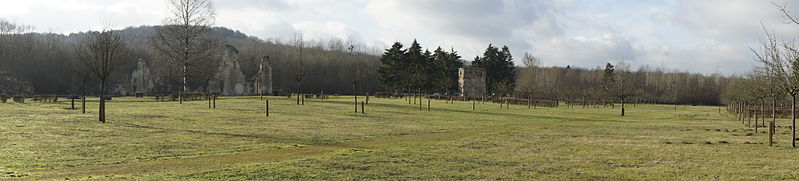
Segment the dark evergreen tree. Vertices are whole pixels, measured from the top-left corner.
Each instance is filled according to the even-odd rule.
[[[434,60],[434,66],[437,71],[432,74],[434,76],[434,89],[435,89],[449,93],[450,90],[456,90],[458,87],[458,68],[463,67],[463,63],[460,59],[461,57],[453,50],[450,52],[443,51],[441,47],[438,47],[435,51],[433,56]]]
[[[506,45],[501,49],[494,47],[490,44],[482,57],[476,57],[472,65],[474,67],[483,69],[486,73],[486,87],[488,92],[501,96],[511,92],[515,85],[515,68],[511,54],[508,47]]]
[[[406,86],[404,87],[409,91],[420,91],[426,88],[424,85],[427,75],[427,64],[429,57],[422,51],[422,47],[415,39],[411,46],[407,49],[404,58],[404,62],[408,65],[403,68],[408,73],[405,82]]]
[[[607,63],[604,70],[603,77],[603,86],[605,89],[609,89],[611,85],[615,82],[615,78],[614,80],[615,75],[614,73],[615,69],[613,65],[611,63]]]
[[[408,76],[403,74],[404,72],[404,62],[405,50],[402,49],[403,45],[399,42],[395,42],[391,48],[387,49],[380,59],[381,64],[378,70],[378,79],[381,85],[385,88],[391,90],[395,90],[402,87],[402,79]]]

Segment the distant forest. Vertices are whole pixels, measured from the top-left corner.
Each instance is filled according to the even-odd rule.
[[[21,80],[32,83],[36,94],[70,94],[80,92],[82,80],[70,68],[70,62],[74,61],[73,46],[81,38],[85,36],[84,32],[66,35],[29,32],[28,27],[16,27],[0,34],[0,71],[7,71]],[[311,93],[319,92],[348,94],[352,93],[350,64],[363,64],[377,67],[379,57],[356,49],[349,52],[347,43],[354,43],[335,39],[327,42],[304,42],[303,60],[308,68],[308,75],[302,80],[300,92]],[[233,44],[239,51],[241,68],[246,77],[251,77],[257,73],[258,64],[263,56],[270,56],[273,73],[273,84],[276,90],[285,92],[294,91],[296,82],[293,78],[289,62],[296,60],[297,48],[285,42],[261,40],[227,28],[215,27],[209,34],[221,40],[220,47]],[[128,43],[134,60],[130,60],[115,73],[108,85],[112,87],[116,84],[130,80],[128,76],[136,67],[136,59],[141,58],[153,69],[158,69],[157,57],[150,41],[157,26],[139,26],[119,30]],[[373,72],[366,72],[369,74],[360,86],[359,92],[373,92],[382,90]],[[207,87],[207,79],[216,71],[215,67],[210,67],[204,77],[196,77],[189,82],[191,88]],[[178,77],[164,72],[159,78],[169,85],[179,86]],[[86,94],[95,94],[96,81],[88,80]],[[215,65],[222,59],[220,54],[216,62],[211,64]],[[7,21],[5,27],[9,26]]]
[[[379,72],[382,56],[391,51],[391,47],[383,52],[370,50],[355,42],[333,39],[326,41],[303,42],[302,58],[308,72],[301,82],[299,90],[295,90],[296,83],[291,63],[297,60],[298,42],[259,39],[225,27],[215,27],[210,34],[221,41],[220,46],[232,45],[238,48],[242,72],[248,77],[256,75],[261,56],[271,56],[274,89],[281,92],[317,93],[323,91],[330,94],[352,94],[355,67],[366,70],[361,72],[363,79],[357,83],[358,94],[380,92],[415,92],[419,90],[429,94],[437,93],[444,94],[456,92],[450,85],[457,82],[457,76],[438,76],[456,80],[445,80],[445,86],[422,87],[425,77],[413,76],[419,86],[413,86],[413,90],[402,90],[400,85],[390,85],[381,84]],[[22,81],[31,82],[36,94],[77,94],[81,89],[83,81],[69,66],[74,60],[73,48],[77,40],[87,35],[83,32],[66,35],[32,32],[32,28],[13,24],[9,22],[0,20],[0,71],[7,71]],[[542,99],[577,100],[617,100],[608,83],[606,70],[598,68],[592,69],[572,67],[541,67],[541,61],[530,54],[522,58],[523,66],[510,65],[513,72],[510,79],[487,89],[495,91],[495,95]],[[669,71],[660,68],[652,69],[645,67],[634,70],[622,65],[616,71],[631,75],[626,78],[631,88],[629,100],[642,100],[660,103],[671,103],[701,105],[720,105],[720,95],[734,82],[741,79],[735,76],[709,75]],[[158,69],[156,54],[152,47],[152,38],[157,26],[139,26],[119,30],[126,40],[135,60],[141,58],[153,69]],[[136,67],[136,61],[130,60],[110,80],[109,86],[128,82],[130,74]],[[160,79],[167,85],[179,86],[178,77],[166,71],[160,71]],[[492,57],[487,54],[470,61],[459,59],[456,65],[477,67],[474,62],[480,63]],[[206,77],[195,77],[189,82],[190,88],[206,87],[211,74]],[[97,81],[86,81],[88,94],[96,94]],[[513,62],[514,58],[507,52],[498,52],[508,54],[501,60]],[[393,69],[408,69],[421,66],[398,66]],[[461,57],[452,49],[450,57]],[[207,71],[211,72],[216,70],[213,63]],[[497,55],[497,47],[492,52]]]

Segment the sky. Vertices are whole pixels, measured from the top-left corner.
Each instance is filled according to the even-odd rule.
[[[477,0],[217,0],[213,2],[217,12],[215,24],[237,30],[262,39],[287,40],[300,31],[306,40],[327,40],[334,37],[345,40],[357,40],[361,45],[383,50],[395,42],[401,42],[407,46],[414,40],[432,51],[437,47],[457,50],[466,61],[482,54],[489,44],[509,47],[517,64],[521,66],[521,59],[527,53],[540,58],[545,66],[574,66],[588,68],[603,67],[606,62],[626,61],[634,68],[642,66],[707,74],[743,75],[757,65],[750,50],[766,39],[764,29],[774,33],[782,39],[791,41],[799,36],[799,25],[790,24],[772,3],[785,5],[799,17],[799,1],[781,0],[769,1],[753,0]],[[0,17],[16,23],[34,26],[40,32],[68,33],[99,29],[109,25],[120,28],[131,26],[162,24],[168,13],[165,0],[0,0]]]

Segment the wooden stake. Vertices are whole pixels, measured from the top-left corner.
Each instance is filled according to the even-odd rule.
[[[365,114],[365,103],[363,100],[361,103],[361,113],[364,114]]]
[[[419,96],[419,110],[422,110],[423,107],[422,98],[423,97]],[[416,100],[415,98],[414,100]]]
[[[774,123],[775,122],[771,121],[768,126],[769,128],[768,135],[769,135],[768,139],[769,143],[769,146],[772,146],[773,142],[773,136],[775,131],[774,129],[775,125],[774,127]]]
[[[217,97],[216,95],[213,95],[213,109],[217,108],[216,107],[216,104],[215,104]]]
[[[431,102],[430,98],[428,98],[427,111],[430,111],[430,104]]]
[[[82,96],[82,113],[85,114],[86,112],[86,101],[85,96]]]
[[[358,104],[357,95],[356,93],[354,97],[355,99],[355,103],[354,101],[355,105],[355,113],[358,113]]]
[[[265,113],[266,117],[269,117],[269,100],[265,100]]]
[[[472,100],[473,104],[473,110],[476,110],[476,100]]]

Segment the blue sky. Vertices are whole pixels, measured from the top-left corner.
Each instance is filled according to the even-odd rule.
[[[644,65],[666,69],[704,73],[743,74],[756,64],[749,49],[756,46],[764,38],[761,24],[788,41],[799,36],[799,25],[788,24],[770,1],[749,0],[495,0],[267,0],[217,0],[215,4],[218,15],[215,24],[235,29],[263,39],[288,40],[295,32],[302,31],[306,39],[326,40],[332,37],[356,40],[364,47],[381,50],[397,40],[406,44],[416,38],[425,47],[432,49],[438,46],[459,51],[466,60],[482,53],[489,44],[509,46],[518,62],[525,52],[540,57],[546,66],[575,66],[592,68],[623,59],[636,67]],[[109,24],[119,27],[160,24],[167,14],[164,0],[0,0],[0,17],[17,23],[35,26],[40,31],[66,33],[97,29]],[[789,9],[799,11],[799,1],[778,0],[774,3],[789,5]]]

